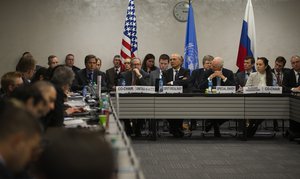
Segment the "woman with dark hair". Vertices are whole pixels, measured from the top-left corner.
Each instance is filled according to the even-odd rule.
[[[251,73],[249,77],[245,86],[277,86],[277,81],[275,76],[273,72],[272,74],[271,68],[268,64],[268,59],[264,57],[258,57],[256,64],[256,68],[257,72]]]
[[[271,68],[268,64],[268,59],[264,57],[258,57],[256,64],[256,68],[257,72],[251,73],[249,77],[245,86],[277,86],[277,81],[275,76],[273,72],[272,74]],[[248,137],[253,137],[256,132],[258,127],[263,121],[262,119],[259,119],[255,120],[251,120],[248,127],[247,133]]]
[[[155,56],[152,54],[147,54],[144,59],[142,65],[142,70],[143,70],[148,73],[150,73],[150,72],[155,70],[158,68],[155,65]]]

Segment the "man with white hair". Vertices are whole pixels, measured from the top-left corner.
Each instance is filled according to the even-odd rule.
[[[224,61],[221,57],[215,57],[212,62],[211,67],[211,69],[207,70],[204,74],[199,86],[200,90],[204,90],[209,87],[208,86],[208,81],[211,80],[214,87],[215,86],[235,86],[234,74],[231,70],[224,68],[223,69]],[[208,132],[213,126],[214,128],[214,135],[215,137],[219,137],[221,136],[219,126],[228,120],[221,120],[213,119],[211,120],[207,120],[206,122],[206,126],[205,131]]]

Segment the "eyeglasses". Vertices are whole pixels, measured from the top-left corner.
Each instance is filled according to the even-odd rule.
[[[124,64],[130,64],[130,62],[124,62]]]

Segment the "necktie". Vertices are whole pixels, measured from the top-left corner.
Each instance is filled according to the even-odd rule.
[[[220,77],[216,77],[217,79],[217,86],[221,86],[221,78]]]
[[[115,70],[114,83],[116,87],[118,83],[118,68],[116,68]]]
[[[179,79],[178,74],[178,70],[175,70],[175,77],[174,81],[178,80]]]
[[[279,71],[276,76],[277,82],[278,85],[281,86],[281,73]]]
[[[91,72],[89,73],[88,74],[88,78],[89,82],[93,82],[93,73]]]
[[[250,72],[247,72],[245,76],[245,81],[248,80],[249,76],[250,76]]]
[[[137,81],[136,76],[133,72],[132,77],[132,84],[130,85],[135,86],[136,84],[136,79]]]

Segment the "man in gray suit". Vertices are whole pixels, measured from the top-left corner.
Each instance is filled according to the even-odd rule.
[[[160,77],[160,75],[164,76],[163,73],[168,69],[170,58],[167,54],[162,54],[159,58],[159,68],[155,70],[150,73],[150,86],[156,86],[158,89],[158,81]]]
[[[244,63],[244,69],[246,70],[237,73],[236,76],[236,80],[235,78],[237,89],[239,89],[240,87],[244,87],[246,83],[248,78],[252,72],[255,72],[255,68],[254,67],[255,63],[255,59],[251,56],[247,56],[246,58],[245,56]]]

